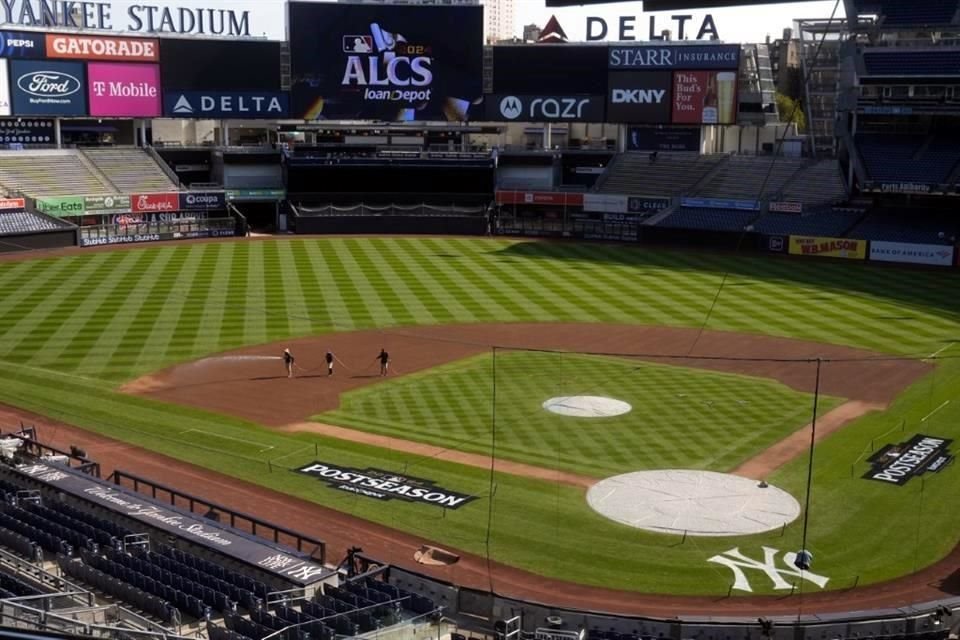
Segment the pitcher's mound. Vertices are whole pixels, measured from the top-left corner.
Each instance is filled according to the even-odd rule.
[[[700,536],[733,536],[760,533],[780,528],[800,516],[800,504],[789,493],[772,486],[762,486],[757,481],[729,474],[694,470],[658,470],[628,473],[600,481],[588,490],[587,499],[590,506],[601,515],[626,525],[661,533],[686,534]]]
[[[543,402],[542,407],[550,412],[566,416],[588,418],[613,417],[628,413],[632,409],[631,405],[623,401],[605,397],[580,395],[576,396],[567,396],[551,398]]]

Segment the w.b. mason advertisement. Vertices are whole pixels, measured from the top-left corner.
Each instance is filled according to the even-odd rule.
[[[293,2],[289,6],[290,44],[292,75],[292,116],[309,120],[344,119],[364,119],[388,121],[464,121],[472,119],[472,107],[482,97],[482,54],[483,8],[479,6],[412,6]]]

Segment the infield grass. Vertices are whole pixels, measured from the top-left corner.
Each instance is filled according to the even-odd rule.
[[[276,240],[165,246],[0,264],[0,400],[156,451],[287,492],[466,551],[486,553],[489,499],[494,495],[489,544],[493,558],[546,575],[602,586],[666,593],[727,593],[732,574],[706,558],[735,546],[757,559],[764,544],[786,552],[800,547],[799,522],[780,532],[735,539],[687,539],[642,533],[604,520],[589,510],[579,489],[499,474],[440,461],[303,434],[282,435],[230,418],[115,393],[121,382],[168,365],[248,344],[331,331],[458,322],[574,321],[700,326],[726,273],[727,281],[708,323],[708,328],[788,336],[868,348],[894,354],[960,356],[960,278],[955,272],[906,270],[826,262],[649,250],[641,248],[463,239],[280,239]],[[960,538],[960,473],[955,465],[900,488],[861,479],[870,446],[902,441],[916,432],[960,440],[960,360],[943,360],[934,373],[910,388],[886,413],[867,416],[817,445],[808,546],[815,554],[815,571],[831,578],[828,588],[845,588],[900,576],[941,558]],[[798,394],[769,392],[781,422],[771,426],[736,402],[773,384],[699,372],[679,385],[709,388],[714,407],[682,408],[675,393],[646,386],[652,398],[632,398],[639,411],[663,422],[647,441],[626,429],[602,445],[581,434],[564,439],[561,424],[524,414],[502,450],[520,458],[545,442],[582,470],[629,469],[632,462],[658,467],[655,454],[690,465],[726,469],[806,419],[786,420]],[[399,502],[386,504],[348,495],[290,470],[318,459],[353,467],[373,467],[425,477],[451,489],[482,496],[456,512]],[[378,406],[362,394],[346,399],[344,418],[375,422],[378,429],[410,428],[409,437],[433,440],[435,424],[454,424],[442,405],[415,408],[404,397],[404,379],[383,388],[395,404]],[[798,459],[770,479],[803,501],[807,460]],[[549,384],[520,363],[516,398],[534,403]],[[478,360],[452,364],[453,393],[480,393],[468,372],[485,364]],[[579,368],[623,374],[624,365],[594,358],[566,375],[595,391],[603,385],[580,377]],[[731,424],[730,408],[762,427],[753,443],[746,425]],[[699,428],[717,443],[714,454],[690,440]],[[479,421],[461,425],[466,440],[480,440]],[[428,371],[410,384],[450,385]],[[625,374],[626,385],[643,390],[643,377]],[[643,374],[668,380],[670,374],[652,366]],[[755,592],[769,592],[769,582],[754,580]],[[733,431],[727,443],[717,421]],[[926,423],[920,420],[948,400]]]

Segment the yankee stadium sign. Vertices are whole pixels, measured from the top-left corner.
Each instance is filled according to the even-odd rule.
[[[165,2],[139,3],[123,0],[104,2],[65,0],[0,0],[0,19],[4,26],[37,27],[56,29],[115,31],[134,33],[245,37],[251,37],[251,12],[258,12],[258,18],[263,19],[266,7],[243,11],[216,7],[222,3],[211,0],[187,0],[169,5]],[[262,28],[253,33],[260,35]]]
[[[952,440],[917,434],[907,441],[899,444],[891,444],[884,447],[868,459],[872,468],[862,477],[901,486],[907,483],[911,478],[940,471],[950,463],[953,457],[948,450]]]
[[[395,499],[452,509],[456,509],[476,499],[476,496],[458,493],[436,486],[433,481],[407,476],[398,475],[387,471],[371,468],[361,470],[319,462],[315,462],[296,471],[314,476],[332,488],[384,501]]]

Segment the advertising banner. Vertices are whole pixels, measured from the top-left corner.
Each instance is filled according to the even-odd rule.
[[[47,58],[104,61],[146,62],[159,62],[159,45],[157,40],[142,38],[118,38],[72,34],[46,34],[45,39]]]
[[[84,214],[86,210],[83,196],[68,196],[66,197],[53,197],[37,199],[36,204],[37,210],[50,216],[61,217],[79,216]]]
[[[165,39],[160,41],[160,61],[164,90],[169,91],[225,93],[242,92],[281,92],[281,43],[272,42],[196,39]],[[282,12],[282,5],[277,9]]]
[[[0,31],[0,58],[45,58],[45,42],[43,34],[32,32]]]
[[[10,90],[10,83],[8,61],[5,59],[0,59],[0,116],[8,116],[12,115],[12,110]]]
[[[671,199],[669,198],[650,196],[628,196],[628,212],[646,212],[663,210],[669,208],[671,204]]]
[[[681,207],[728,209],[752,211],[758,211],[760,208],[759,202],[754,200],[745,200],[718,198],[686,197],[681,199]]]
[[[286,198],[286,191],[283,189],[238,189],[236,190],[226,190],[226,197],[228,201],[269,201],[282,200]]]
[[[0,198],[0,211],[13,211],[25,209],[25,200],[22,198]]]
[[[868,458],[870,468],[863,478],[900,486],[907,484],[912,478],[921,476],[928,472],[935,473],[947,467],[953,458],[949,448],[954,440],[917,434],[905,442],[887,445]]]
[[[15,143],[35,143],[46,144],[55,142],[54,129],[54,120],[40,119],[0,119],[0,143],[6,144]]]
[[[222,210],[226,208],[226,192],[213,192],[179,193],[179,210],[183,211],[206,210]]]
[[[105,236],[101,237],[81,237],[81,247],[88,247],[125,244],[132,244],[176,240],[227,237],[233,237],[236,232],[232,229],[216,228],[218,229],[207,229],[179,232],[169,232],[142,234]]]
[[[277,92],[164,92],[163,103],[163,115],[170,117],[182,118],[233,119],[262,119],[285,118],[289,115],[289,99],[287,93]]]
[[[455,510],[475,500],[476,496],[456,492],[437,485],[433,480],[404,475],[399,475],[393,472],[374,468],[359,469],[320,462],[315,462],[297,470],[297,472],[313,476],[332,488],[383,501],[394,500],[430,505]]]
[[[111,214],[131,211],[131,198],[128,196],[116,195],[87,196],[83,197],[85,212],[88,215]]]
[[[672,121],[676,124],[732,124],[736,122],[737,100],[737,72],[676,71],[673,80],[673,96]]]
[[[583,197],[583,210],[587,212],[610,213],[626,213],[628,210],[628,197],[624,195],[620,195],[593,193],[585,193]]]
[[[901,182],[884,182],[880,183],[870,183],[869,187],[874,190],[878,190],[884,193],[917,194],[925,194],[940,191],[940,185],[933,183]]]
[[[503,95],[547,95],[558,92],[570,94],[603,95],[607,94],[607,47],[586,45],[565,44],[561,46],[527,45],[505,45],[493,47],[493,73],[491,93]]]
[[[87,65],[88,73],[89,101],[90,115],[110,117],[155,117],[161,115],[160,82],[159,65],[141,64],[91,63]]]
[[[83,63],[25,60],[11,60],[10,83],[13,96],[13,115],[29,116],[33,115],[56,116],[87,116],[86,81],[85,69]]]
[[[180,203],[179,193],[151,193],[149,194],[134,194],[131,198],[131,211],[137,213],[160,213],[174,211],[179,211]]]
[[[611,45],[608,50],[609,69],[644,69],[648,70],[663,69],[718,70],[735,70],[739,69],[740,45],[723,45],[698,44],[694,45]]]
[[[289,2],[289,18],[293,116],[310,120],[343,119],[366,119],[390,121],[464,121],[472,119],[471,107],[482,95],[483,8],[479,6],[441,6]]]
[[[796,236],[789,236],[789,254],[796,255],[827,257],[861,260],[867,257],[867,242],[863,240],[839,238]]]
[[[768,212],[788,213],[801,214],[803,209],[803,206],[801,202],[793,202],[782,201],[778,202],[770,202],[768,205]]]
[[[875,261],[951,267],[954,261],[954,248],[950,246],[923,244],[916,244],[880,241],[870,241],[870,260]]]
[[[608,79],[607,114],[606,122],[619,123],[636,123],[669,124],[671,120],[671,98],[672,74],[668,71],[646,71],[642,72],[611,72]]]
[[[520,204],[553,206],[572,206],[583,207],[585,194],[579,193],[553,192],[496,191],[496,200],[498,204]]]
[[[482,120],[489,121],[546,122],[605,122],[605,101],[602,96],[562,95],[536,96],[526,95],[486,95],[484,99],[485,109]]]
[[[669,151],[698,152],[700,148],[701,136],[701,129],[697,127],[630,127],[628,131],[627,146],[627,151]]]

